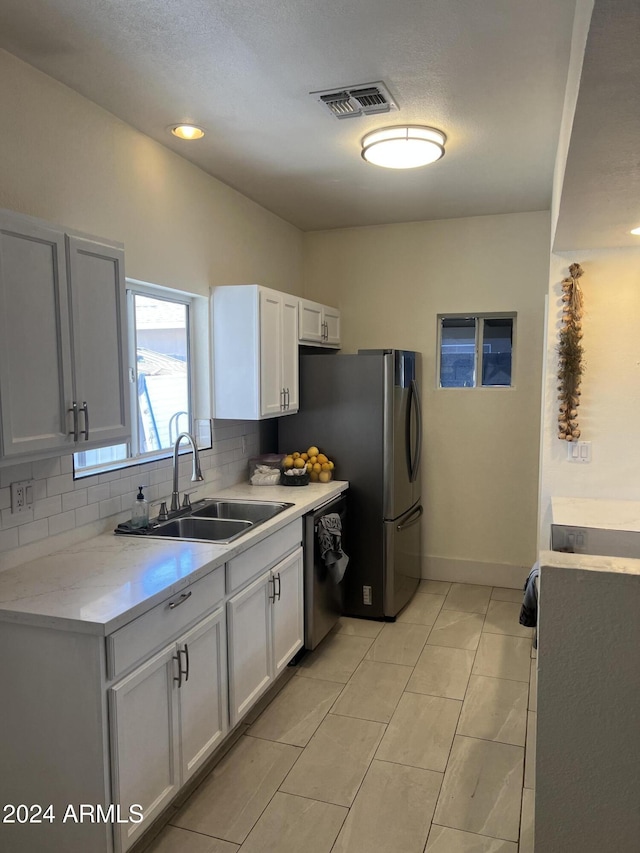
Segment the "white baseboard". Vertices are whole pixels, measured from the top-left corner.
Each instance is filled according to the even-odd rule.
[[[468,583],[517,589],[522,589],[532,566],[523,566],[440,557],[424,556],[422,560],[422,578],[428,579],[461,583]]]

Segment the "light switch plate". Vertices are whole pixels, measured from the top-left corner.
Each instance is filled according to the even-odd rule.
[[[567,458],[569,462],[583,464],[591,462],[591,442],[585,441],[578,441],[576,442],[569,442],[567,445]]]

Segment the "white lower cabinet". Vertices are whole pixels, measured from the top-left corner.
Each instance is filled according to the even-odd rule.
[[[303,645],[303,572],[302,548],[298,547],[295,551],[282,560],[228,600],[227,611],[229,650],[229,691],[230,723],[233,727],[247,712]]]
[[[302,549],[300,548],[272,569],[275,599],[272,603],[272,638],[274,669],[275,678],[302,647],[304,639],[303,582],[303,568]]]
[[[180,788],[212,752],[227,731],[226,652],[224,608],[221,607],[109,689],[113,799],[123,813],[128,813],[132,803],[141,806],[144,814],[144,823],[126,823],[115,826],[116,851],[126,851],[153,819],[163,810]]]
[[[272,620],[270,594],[271,586],[271,572],[267,571],[245,589],[231,598],[227,604],[229,651],[229,687],[230,723],[232,728],[249,709],[273,679],[272,651],[271,646]]]
[[[177,591],[107,636],[0,620],[0,685],[11,700],[2,706],[0,736],[0,803],[49,803],[57,816],[54,823],[4,824],[0,833],[0,850],[21,853],[43,850],[55,853],[125,853],[169,805],[185,783],[198,772],[223,741],[230,728],[243,717],[303,645],[303,595],[302,522],[298,518]],[[113,818],[105,821],[64,822],[62,817],[70,804],[94,804]]]

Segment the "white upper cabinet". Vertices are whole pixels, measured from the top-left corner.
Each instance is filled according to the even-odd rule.
[[[284,293],[255,285],[215,287],[212,294],[213,332],[214,418],[256,420],[293,413],[298,410],[298,298]]]
[[[116,246],[65,234],[61,229],[7,211],[0,213],[0,389],[1,459],[19,459],[43,456],[127,441],[130,435],[126,356],[125,297],[123,251]]]
[[[341,343],[340,310],[305,299],[299,299],[299,342],[303,344],[339,348]]]
[[[124,443],[130,438],[129,417],[129,392],[127,378],[127,343],[124,253],[120,248],[96,241],[70,236],[68,242],[69,275],[72,313],[72,334],[74,361],[75,391],[74,399],[80,408],[79,425],[82,450],[86,443],[103,445]]]

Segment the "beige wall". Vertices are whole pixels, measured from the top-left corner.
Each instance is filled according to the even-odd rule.
[[[301,292],[302,232],[213,178],[71,90],[0,49],[0,206],[124,244],[127,276],[207,296],[212,285],[255,282],[293,293]],[[91,481],[71,481],[71,457],[2,468],[0,475],[0,569],[40,555],[52,546],[48,538],[55,537],[56,548],[64,545],[60,537],[84,538],[110,528],[128,515],[138,481],[150,482],[133,468],[105,476],[109,481],[93,488]],[[219,488],[246,478],[247,457],[259,451],[259,435],[255,422],[215,422],[213,449],[203,454],[206,481]],[[9,482],[22,479],[35,479],[36,499],[33,510],[19,518],[10,514]],[[199,414],[207,417],[207,370],[195,371],[203,408]],[[197,315],[196,344],[208,338],[206,309]],[[155,479],[148,491],[151,497],[167,496],[171,481]],[[66,477],[62,496],[48,485],[50,474],[56,483]]]
[[[423,575],[518,585],[535,559],[544,299],[547,288],[550,214],[544,212],[353,229],[307,234],[304,241],[305,296],[342,308],[345,351],[371,347],[401,347],[423,352],[424,461],[423,466],[423,493],[426,509],[423,532]],[[514,311],[518,312],[514,389],[436,389],[436,353],[437,313]]]
[[[206,295],[213,284],[257,283],[294,293],[300,292],[302,233],[84,98],[5,52],[0,50],[0,206],[125,244],[127,276]]]
[[[583,251],[552,255],[550,276],[541,461],[540,548],[549,548],[550,496],[640,500],[640,338],[638,326],[640,315],[640,249]],[[557,358],[556,349],[561,310],[561,281],[568,273],[568,266],[575,261],[582,265],[584,274],[580,281],[584,296],[583,339],[585,366],[579,415],[581,439],[592,443],[592,462],[588,464],[568,463],[566,443],[557,439]]]
[[[0,141],[0,206],[125,243],[128,276],[207,295],[210,284],[253,282],[299,294],[306,269],[305,293],[343,309],[346,350],[381,345],[414,348],[424,352],[425,445],[425,572],[435,576],[449,569],[489,582],[510,582],[509,566],[528,566],[534,558],[542,327],[542,297],[548,282],[549,216],[545,212],[304,234],[59,83],[0,50],[0,113],[4,121]],[[435,387],[436,313],[441,312],[510,311],[518,311],[516,386],[514,390],[437,391]],[[485,571],[496,566],[492,581]]]

